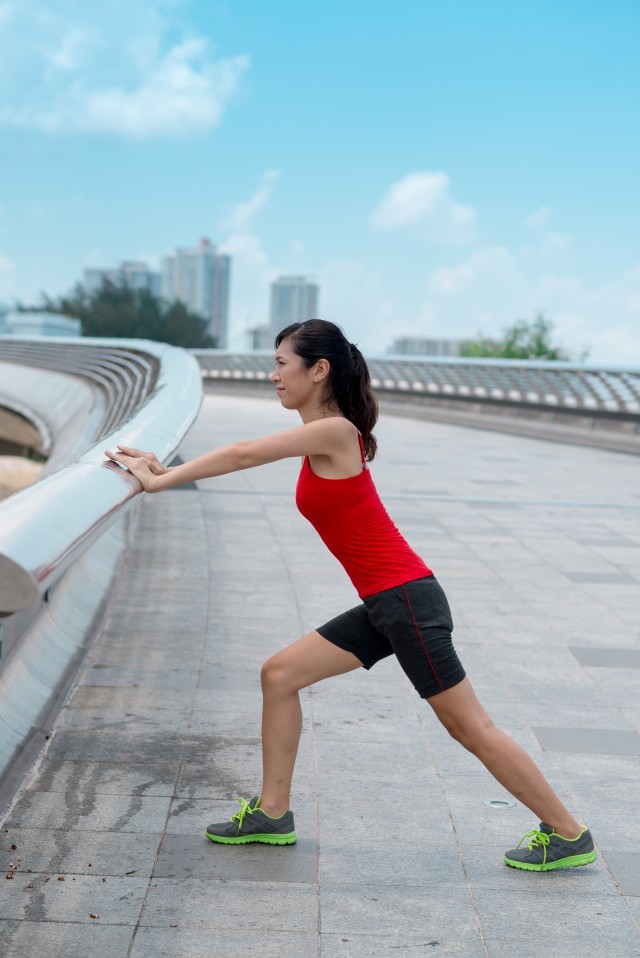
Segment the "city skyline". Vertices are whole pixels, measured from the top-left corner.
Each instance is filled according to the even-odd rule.
[[[227,348],[229,305],[232,289],[231,256],[218,254],[216,246],[207,238],[202,238],[197,247],[177,247],[173,254],[162,256],[160,272],[142,261],[121,261],[118,267],[84,267],[82,285],[85,292],[91,295],[97,292],[105,281],[118,286],[122,282],[133,289],[148,289],[153,295],[167,303],[179,300],[192,312],[207,320],[209,333],[219,348]],[[300,276],[278,276],[270,284],[268,292],[269,302],[268,321],[244,330],[254,349],[269,348],[278,332],[292,323],[318,317],[319,285],[311,277]]]
[[[173,253],[162,256],[160,270],[155,270],[144,261],[122,261],[118,267],[84,267],[82,284],[88,295],[97,292],[105,281],[118,285],[123,282],[132,289],[147,289],[157,298],[169,303],[179,301],[190,311],[206,321],[208,333],[221,349],[227,347],[231,277],[231,257],[217,253],[216,246],[207,238],[202,238],[197,247],[177,247]]]
[[[343,325],[350,339],[373,354],[396,338],[455,339],[499,335],[505,327],[543,311],[555,326],[554,339],[574,354],[589,346],[591,362],[640,365],[640,251],[637,238],[640,134],[634,121],[640,68],[635,50],[640,8],[620,0],[575,10],[543,0],[533,8],[492,0],[481,6],[467,0],[448,8],[428,0],[372,9],[361,0],[313,13],[281,0],[264,9],[247,0],[226,7],[197,0],[143,0],[132,8],[119,1],[93,8],[70,0],[55,10],[38,0],[0,2],[0,123],[3,145],[0,191],[0,303],[37,303],[41,292],[54,296],[67,292],[85,267],[122,260],[144,262],[159,271],[163,253],[184,239],[215,235],[219,252],[234,258],[229,347],[241,348],[248,328],[268,322],[268,287],[277,275],[313,275],[322,288],[321,316]],[[313,45],[291,44],[292,32],[305,31]]]

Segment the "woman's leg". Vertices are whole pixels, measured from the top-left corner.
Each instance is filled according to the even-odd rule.
[[[263,762],[263,783],[260,806],[268,815],[279,816],[289,808],[291,783],[301,731],[302,717],[298,691],[323,679],[362,667],[360,660],[353,654],[340,648],[314,631],[276,654],[264,663],[261,676],[263,697],[262,738]]]
[[[465,678],[462,682],[449,689],[428,698],[428,702],[447,731],[468,750],[478,757],[495,778],[515,797],[525,805],[543,822],[553,827],[556,832],[566,838],[575,838],[580,832],[582,827],[569,813],[533,761],[521,747],[495,725],[477,698],[469,680]]]

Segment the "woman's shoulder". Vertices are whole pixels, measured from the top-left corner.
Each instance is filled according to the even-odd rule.
[[[342,416],[331,416],[320,420],[326,433],[331,435],[337,441],[343,441],[348,442],[358,437],[359,432],[356,426],[349,420]]]
[[[359,441],[359,432],[356,426],[343,416],[327,416],[313,421],[302,428],[308,430],[309,439],[313,438],[313,444],[315,448],[307,450],[307,454],[338,456],[349,455],[354,448],[358,449]]]

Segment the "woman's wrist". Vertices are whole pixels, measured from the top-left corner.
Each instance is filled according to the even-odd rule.
[[[172,481],[173,479],[172,473],[176,467],[165,467],[164,471],[161,475],[155,474],[153,476],[146,491],[153,493],[164,491],[180,484],[179,482]]]

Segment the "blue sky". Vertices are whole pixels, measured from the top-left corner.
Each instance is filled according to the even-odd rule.
[[[640,135],[638,122],[640,7],[634,0],[522,3],[464,0],[383,3],[358,0],[305,5],[291,2],[163,0],[91,5],[73,0],[0,0],[0,302],[36,301],[41,290],[54,295],[70,290],[85,266],[114,266],[123,259],[145,258],[156,265],[163,254],[207,236],[233,255],[231,346],[243,347],[245,328],[268,320],[269,282],[278,273],[308,273],[321,283],[320,314],[338,323],[367,351],[383,351],[396,335],[444,336],[497,335],[509,323],[543,310],[556,326],[556,339],[573,352],[587,346],[594,362],[640,364]]]

